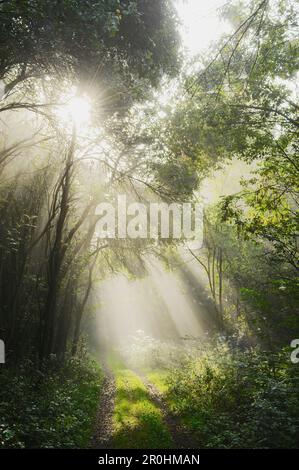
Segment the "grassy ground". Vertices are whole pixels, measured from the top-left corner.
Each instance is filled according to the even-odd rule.
[[[156,369],[152,370],[145,370],[145,375],[148,381],[154,385],[162,394],[164,394],[168,391],[167,378],[169,373],[167,370],[163,369]]]
[[[133,372],[129,369],[118,358],[112,357],[109,360],[109,365],[115,374],[116,382],[116,392],[115,407],[112,426],[113,426],[112,446],[115,448],[135,448],[139,449],[148,448],[172,448],[172,442],[171,437],[167,428],[163,421],[161,411],[157,405],[153,403],[149,394],[141,379]]]

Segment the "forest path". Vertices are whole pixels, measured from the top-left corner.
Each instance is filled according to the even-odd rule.
[[[91,447],[100,449],[111,448],[121,449],[130,448],[142,449],[151,448],[192,448],[192,441],[190,435],[177,419],[171,413],[162,393],[158,389],[141,371],[128,368],[119,358],[110,357],[104,367],[105,375],[94,434]]]
[[[112,425],[115,402],[115,397],[116,393],[115,378],[113,373],[106,363],[103,367],[104,373],[105,375],[102,387],[98,412],[97,414],[94,433],[92,440],[91,447],[101,449],[109,448],[110,447],[113,428],[113,423]]]
[[[187,449],[194,448],[195,444],[190,433],[187,429],[175,415],[171,411],[164,397],[162,392],[144,375],[142,371],[134,369],[135,374],[141,379],[147,389],[150,396],[154,403],[160,408],[162,415],[163,420],[167,427],[171,436],[174,448],[177,449]]]
[[[105,375],[96,423],[94,436],[92,442],[92,447],[105,449],[103,448],[127,449],[134,448],[138,449],[155,448],[173,448],[174,444],[171,434],[166,423],[163,418],[163,413],[158,402],[154,397],[152,391],[148,389],[143,381],[134,371],[127,367],[119,357],[112,354],[108,356],[104,367]]]

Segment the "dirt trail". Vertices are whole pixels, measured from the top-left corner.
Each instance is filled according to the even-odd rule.
[[[99,409],[97,414],[94,433],[91,444],[92,448],[102,449],[109,448],[111,443],[112,431],[112,420],[114,409],[116,390],[115,382],[115,378],[111,370],[106,366],[104,366],[104,370],[105,376],[103,384],[102,391],[100,398]]]

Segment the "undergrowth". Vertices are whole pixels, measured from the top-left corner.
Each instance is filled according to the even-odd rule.
[[[17,367],[6,369],[1,366],[0,375],[0,404],[1,408],[0,425],[0,448],[80,448],[88,446],[99,401],[99,396],[102,383],[102,373],[96,362],[87,358],[67,360],[63,365],[58,365],[55,360],[48,362],[45,372],[38,370],[33,362],[27,361]]]

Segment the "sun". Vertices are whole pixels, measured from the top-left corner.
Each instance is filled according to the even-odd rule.
[[[58,112],[58,118],[65,127],[68,123],[75,124],[78,129],[88,126],[90,119],[91,109],[91,105],[90,98],[86,95],[77,96],[76,94],[72,96],[68,97],[64,100],[64,104],[59,107]]]
[[[66,106],[66,113],[69,114],[70,118],[79,126],[80,125],[85,124],[89,121],[90,117],[90,102],[87,96],[76,97],[78,96],[72,98]]]

